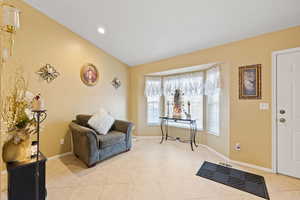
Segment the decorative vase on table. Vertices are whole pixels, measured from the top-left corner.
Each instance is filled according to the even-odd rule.
[[[177,89],[175,90],[174,99],[173,113],[173,117],[178,118],[180,118],[182,116],[183,106],[184,101],[183,100],[183,94],[180,89]]]
[[[8,163],[11,162],[20,162],[25,161],[30,159],[31,155],[31,138],[30,136],[26,136],[22,138],[16,134],[10,140],[4,144],[2,153],[3,161]]]

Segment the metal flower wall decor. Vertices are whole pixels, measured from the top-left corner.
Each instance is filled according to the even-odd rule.
[[[112,81],[111,83],[114,88],[117,89],[121,86],[121,81],[117,78],[115,77]]]
[[[47,81],[47,83],[50,83],[51,82],[59,76],[61,74],[52,66],[53,65],[47,64],[44,66],[36,72],[43,80]]]

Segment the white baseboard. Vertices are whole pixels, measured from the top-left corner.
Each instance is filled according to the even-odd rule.
[[[207,149],[218,156],[219,157],[223,159],[227,162],[230,162],[230,159],[226,156],[218,152],[212,148],[206,145],[202,144],[199,145]]]
[[[47,158],[47,160],[51,160],[56,159],[69,155],[73,154],[73,152],[65,152],[67,153],[60,154]],[[7,170],[3,170],[1,173],[2,175],[7,174]]]
[[[137,139],[146,140],[161,139],[161,136],[135,136],[132,138],[139,140]]]
[[[271,173],[275,173],[274,172],[272,169],[268,168],[266,168],[259,166],[247,163],[234,160],[230,160],[231,163],[239,165],[246,167],[247,167],[260,170],[263,171]]]
[[[56,155],[48,158],[48,160],[58,159],[59,158],[69,155],[73,154],[73,152],[67,152],[65,153]]]
[[[234,160],[232,160],[226,156],[218,152],[210,147],[206,145],[201,144],[201,146],[205,147],[206,148],[210,151],[226,161],[230,163],[235,164],[246,167],[250,167],[251,168],[256,169],[267,172],[274,173],[274,171],[272,169],[268,168],[266,168],[259,166],[247,163]]]

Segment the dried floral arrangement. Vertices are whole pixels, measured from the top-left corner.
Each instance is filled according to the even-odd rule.
[[[5,124],[9,139],[14,138],[14,143],[18,143],[28,137],[35,133],[36,127],[36,123],[33,116],[31,112],[31,102],[35,95],[27,91],[28,85],[21,71],[17,71],[13,80],[12,87],[8,89],[7,94],[1,102],[1,106],[0,113],[1,119]]]

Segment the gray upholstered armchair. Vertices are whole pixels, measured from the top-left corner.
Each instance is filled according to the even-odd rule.
[[[75,155],[81,160],[89,167],[93,166],[98,162],[117,154],[131,150],[132,142],[132,138],[131,134],[133,126],[133,124],[129,122],[124,121],[116,120],[110,131],[105,135],[98,134],[96,131],[89,127],[88,122],[91,116],[89,115],[77,115],[75,120],[69,125],[72,134],[73,144],[73,150]]]

